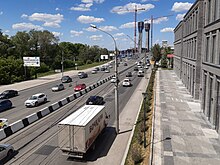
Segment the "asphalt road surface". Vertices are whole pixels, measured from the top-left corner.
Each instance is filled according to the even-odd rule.
[[[56,111],[52,113],[31,125],[2,141],[2,143],[8,143],[13,145],[16,150],[14,157],[5,163],[6,164],[38,165],[39,164],[57,165],[82,164],[95,164],[96,160],[100,158],[105,157],[110,149],[115,138],[116,137],[114,127],[115,116],[114,111],[114,84],[109,82],[104,84],[84,95]],[[58,130],[57,125],[60,121],[75,111],[79,108],[84,105],[86,100],[90,95],[98,95],[103,96],[105,100],[105,104],[107,112],[111,117],[107,129],[100,135],[96,141],[96,146],[95,150],[89,152],[84,160],[70,158],[63,156],[58,146],[57,147],[58,142],[57,135]],[[120,80],[123,80],[127,71],[131,71],[133,73],[133,77],[130,78],[133,85],[130,87],[123,87],[120,82],[119,91],[119,106],[120,114],[125,105],[128,101],[131,96],[139,83],[143,77],[137,77],[137,72],[134,72],[132,67],[130,70],[128,70],[120,75]],[[66,92],[60,93],[59,91],[59,95],[51,96],[54,93],[49,94],[52,84],[45,84],[44,89],[47,89],[50,100],[53,96],[54,103],[57,98],[57,102],[61,98],[72,94],[71,92],[67,94]],[[89,75],[91,84],[97,81],[98,74],[93,77]],[[29,89],[24,91],[30,94],[34,89],[35,91],[40,90],[37,87],[33,89]],[[20,117],[27,114],[23,113]],[[32,110],[28,108],[26,111]],[[33,111],[38,108],[33,108]],[[67,89],[64,91],[71,91]],[[55,84],[58,82],[54,82]],[[22,109],[18,112],[22,111]],[[20,119],[19,117],[16,119]],[[15,119],[16,117],[12,118]]]

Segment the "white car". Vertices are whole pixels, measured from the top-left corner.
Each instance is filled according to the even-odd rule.
[[[92,74],[96,74],[97,72],[97,70],[92,70],[91,72]]]
[[[125,87],[131,86],[131,84],[130,79],[124,79],[122,85]]]
[[[59,85],[54,85],[56,86],[52,87],[52,91],[54,92],[64,90],[64,85],[62,84],[57,84]]]
[[[116,77],[111,77],[113,78],[109,81],[112,83],[116,83]]]
[[[47,95],[43,93],[37,93],[39,94],[32,95],[29,99],[25,101],[25,106],[28,107],[32,107],[40,105],[39,104],[47,102]]]
[[[2,118],[0,118],[0,129],[8,127],[8,119]]]
[[[109,69],[105,69],[105,73],[110,73],[110,70]]]
[[[8,144],[0,144],[0,160],[1,160],[7,157],[11,157],[14,151],[14,149],[12,145]]]

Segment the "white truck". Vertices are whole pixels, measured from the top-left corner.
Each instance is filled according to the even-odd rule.
[[[69,157],[83,158],[86,153],[98,136],[107,125],[108,123],[108,119],[109,117],[105,111],[105,106],[97,105],[85,105],[79,109],[63,120],[58,124],[58,145],[62,151],[64,155],[71,156]]]

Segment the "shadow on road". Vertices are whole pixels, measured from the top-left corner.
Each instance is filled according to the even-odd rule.
[[[108,153],[116,137],[116,132],[115,128],[111,127],[108,127],[99,135],[94,143],[95,146],[93,147],[92,145],[85,156],[85,158],[83,159],[77,159],[69,157],[67,160],[68,161],[86,162],[89,161],[95,161],[99,158],[106,156],[107,156]]]

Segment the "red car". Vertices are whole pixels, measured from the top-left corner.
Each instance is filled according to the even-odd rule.
[[[84,84],[79,84],[74,87],[74,91],[78,91],[82,90],[86,88],[86,85]]]

